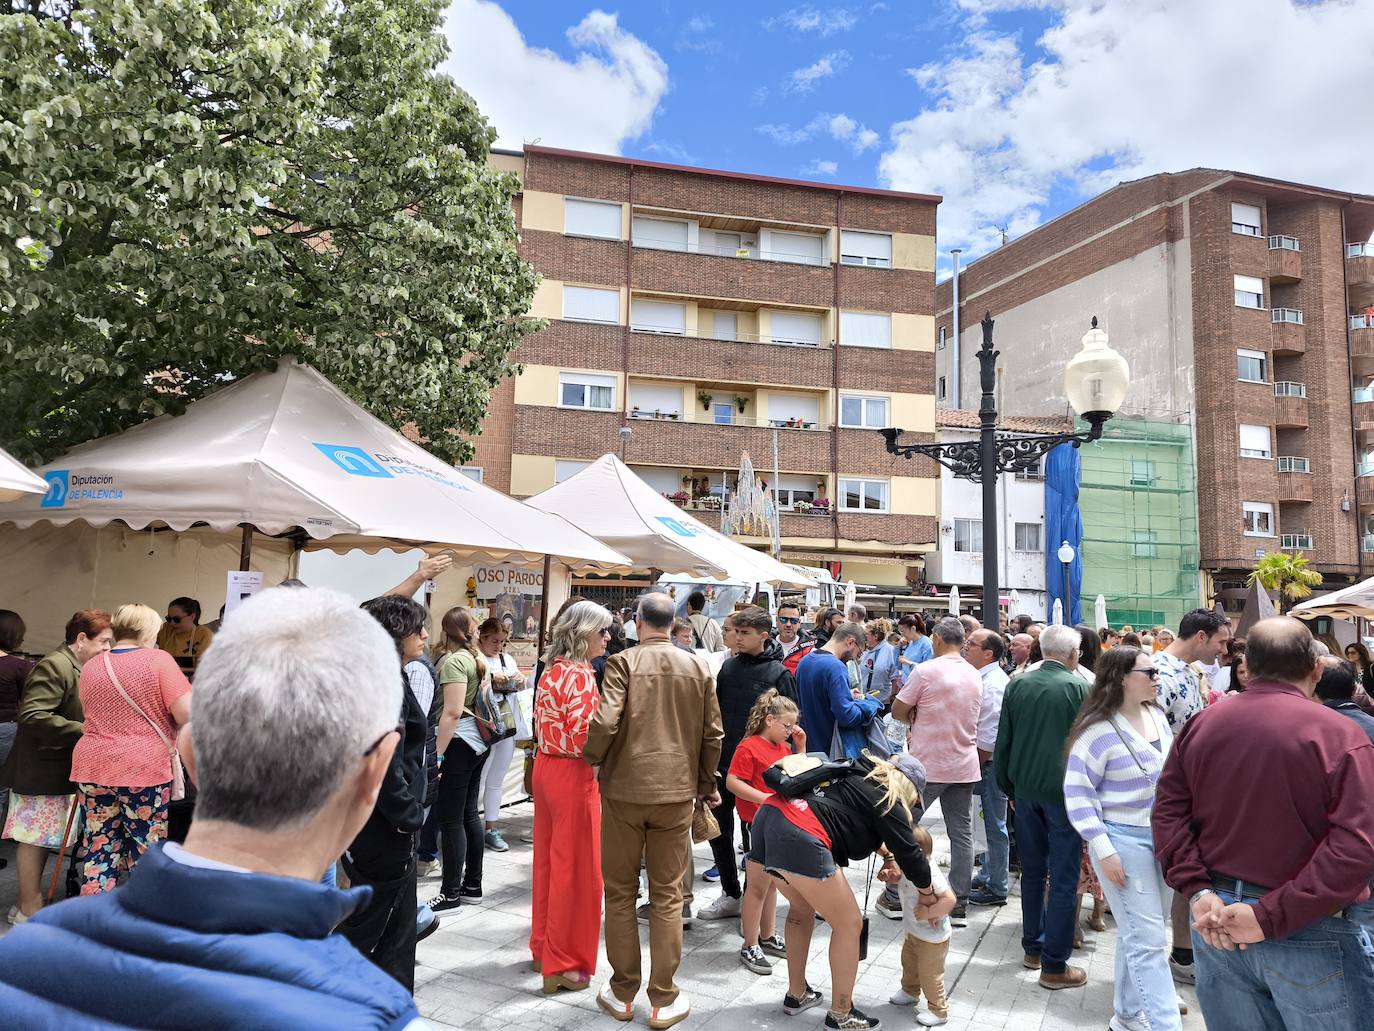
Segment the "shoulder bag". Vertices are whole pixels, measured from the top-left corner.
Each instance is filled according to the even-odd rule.
[[[171,768],[171,782],[170,801],[180,801],[185,797],[186,789],[184,773],[178,750],[173,741],[169,740],[160,727],[134,701],[122,685],[113,668],[109,652],[103,652],[104,666],[114,686],[126,703],[149,724],[168,751]]]

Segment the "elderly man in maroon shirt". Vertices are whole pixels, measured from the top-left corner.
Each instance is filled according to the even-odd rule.
[[[1311,700],[1321,670],[1309,630],[1295,619],[1280,617],[1260,621],[1248,635],[1247,658],[1251,678],[1246,691],[1206,709],[1180,730],[1159,781],[1153,819],[1155,849],[1168,884],[1191,901],[1198,996],[1210,1031],[1270,1031],[1319,1027],[1325,1031],[1359,1031],[1374,1021],[1374,947],[1367,932],[1346,910],[1367,897],[1374,857],[1374,744],[1350,721]]]

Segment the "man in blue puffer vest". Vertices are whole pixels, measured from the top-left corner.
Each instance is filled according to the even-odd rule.
[[[340,891],[320,884],[321,874],[349,845],[372,814],[397,741],[402,685],[397,647],[376,620],[345,595],[318,589],[271,589],[251,599],[229,617],[197,672],[192,721],[179,735],[180,753],[199,784],[196,819],[183,846],[162,843],[144,854],[125,885],[105,895],[78,898],[47,908],[0,940],[0,1010],[6,1026],[28,1030],[77,1028],[371,1028],[415,1031],[425,1027],[409,994],[333,929],[368,900],[371,888]]]

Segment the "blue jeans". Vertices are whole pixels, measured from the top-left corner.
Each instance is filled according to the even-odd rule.
[[[986,860],[981,866],[977,880],[991,893],[1005,898],[1008,894],[1009,868],[1009,837],[1007,825],[1008,799],[996,783],[994,763],[988,762],[982,767],[982,780],[974,789],[982,800],[982,811],[987,844]]]
[[[1143,1017],[1151,1031],[1178,1031],[1181,1027],[1177,997],[1167,959],[1167,929],[1172,892],[1168,889],[1154,855],[1151,828],[1109,823],[1104,824],[1126,874],[1126,886],[1120,889],[1105,876],[1096,857],[1092,862],[1119,928],[1115,952],[1114,1007],[1116,1014],[1140,1022]]]
[[[1329,916],[1282,939],[1261,941],[1244,950],[1226,951],[1211,948],[1196,931],[1192,933],[1199,1000],[1209,1031],[1306,1031],[1358,1031],[1370,1027],[1370,1014],[1374,1012],[1374,950],[1368,929],[1355,918]],[[1218,893],[1224,902],[1255,901],[1220,889]]]
[[[1017,800],[1015,824],[1022,868],[1023,951],[1029,955],[1040,955],[1042,972],[1053,974],[1064,973],[1071,953],[1075,921],[1079,902],[1077,889],[1082,857],[1082,839],[1069,821],[1063,804]],[[1048,897],[1045,890],[1046,878],[1050,881]]]

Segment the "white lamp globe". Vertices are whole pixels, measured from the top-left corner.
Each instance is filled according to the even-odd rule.
[[[1071,360],[1065,370],[1065,392],[1074,411],[1080,416],[1099,415],[1104,419],[1117,411],[1124,400],[1129,384],[1129,368],[1125,358],[1109,346],[1107,333],[1099,328],[1095,316],[1090,330],[1082,339],[1082,348]]]
[[[1057,556],[1061,564],[1069,564],[1075,559],[1075,549],[1065,540],[1061,545],[1057,552]]]

